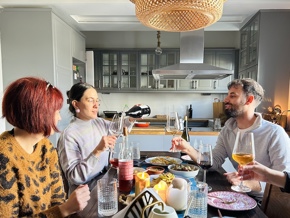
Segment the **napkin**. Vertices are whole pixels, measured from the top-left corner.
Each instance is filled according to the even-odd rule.
[[[144,205],[145,206],[156,201],[159,201],[164,203],[165,204],[159,196],[154,190],[153,188],[146,188],[136,197],[135,198],[130,204],[120,211],[113,216],[112,218],[124,218],[127,212],[131,207],[132,206],[136,206],[136,208],[140,207],[140,202],[141,198],[139,198],[143,195],[142,201]],[[144,202],[145,198],[147,200],[149,200],[149,198],[154,198],[152,199],[151,199],[150,203],[148,203]],[[129,215],[128,218],[136,218],[132,215]],[[141,215],[142,211],[140,213],[140,218],[141,218],[142,214]],[[155,201],[154,199],[155,197]]]

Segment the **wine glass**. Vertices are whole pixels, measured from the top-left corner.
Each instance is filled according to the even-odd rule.
[[[167,117],[167,121],[166,130],[167,132],[171,132],[173,134],[173,138],[175,137],[176,133],[180,130],[180,126],[178,114],[177,112],[170,112],[168,116]],[[172,152],[175,152],[176,151],[174,147],[172,150]]]
[[[212,148],[213,147],[209,144],[202,144],[202,142],[199,146],[199,150],[198,154],[197,163],[204,171],[203,180],[204,183],[206,183],[206,174],[208,169],[212,167],[213,163]],[[212,187],[210,186],[208,186],[208,191],[211,191],[212,189]]]
[[[120,115],[116,113],[113,117],[109,127],[109,134],[117,137],[117,139],[122,135],[123,127],[123,115],[119,116]],[[110,162],[114,167],[114,163],[117,162],[118,158],[116,157],[114,157],[114,155],[116,152],[112,149],[110,147]]]
[[[255,157],[254,134],[251,132],[242,133],[238,130],[232,154],[232,158],[240,165],[242,166],[247,164],[253,161]],[[252,190],[248,187],[243,185],[243,179],[241,179],[241,181],[239,185],[235,185],[231,186],[231,189],[238,192],[249,192]]]

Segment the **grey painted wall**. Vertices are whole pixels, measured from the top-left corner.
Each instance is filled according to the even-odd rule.
[[[115,48],[119,49],[124,48],[155,48],[157,45],[157,32],[155,31],[147,32],[149,31],[137,32],[127,32],[109,31],[107,32],[82,32],[86,37],[86,48]],[[237,31],[225,31],[221,32],[209,31],[205,31],[204,38],[206,48],[239,48],[240,41],[239,32]],[[180,48],[180,33],[165,32],[161,32],[161,36],[160,40],[161,44],[161,48]]]

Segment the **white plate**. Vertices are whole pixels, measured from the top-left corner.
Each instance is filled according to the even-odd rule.
[[[194,162],[190,157],[189,155],[185,155],[181,156],[181,158],[182,160],[187,162],[190,163],[194,163]]]
[[[235,192],[225,191],[219,191],[215,192],[212,192],[208,193],[208,204],[214,207],[221,209],[235,211],[240,211],[249,210],[254,208],[257,206],[257,202],[252,198],[245,194]],[[221,199],[215,198],[214,199],[215,196],[229,201],[236,200],[236,202],[229,204],[227,204],[223,203]]]
[[[153,165],[162,166],[168,166],[172,164],[181,164],[182,162],[182,160],[177,158],[166,156],[158,156],[154,157],[145,159],[145,162]],[[153,161],[157,158],[165,159],[169,161],[170,161],[170,162],[166,164],[167,163],[155,163],[151,162]]]

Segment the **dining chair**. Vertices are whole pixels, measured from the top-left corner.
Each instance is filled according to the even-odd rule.
[[[290,203],[289,198],[290,200],[290,194],[281,191],[280,188],[271,184],[267,183],[262,201],[261,208],[266,215],[270,218],[274,218],[281,217],[281,218],[286,217],[290,217]]]

